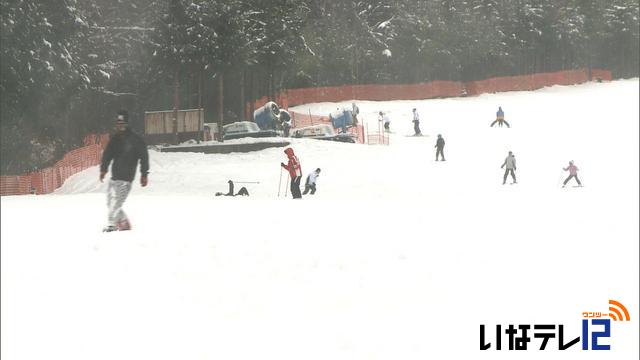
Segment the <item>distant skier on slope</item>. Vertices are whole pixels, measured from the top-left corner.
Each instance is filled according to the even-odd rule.
[[[445,161],[444,152],[443,154],[443,149],[445,145],[445,141],[442,137],[441,134],[438,134],[438,138],[435,147],[437,149],[436,152],[436,161],[438,161],[438,156],[439,154],[442,158],[442,161]]]
[[[385,131],[389,132],[390,130],[390,121],[391,121],[388,115],[389,114],[384,114],[383,117],[384,127]]]
[[[413,119],[412,121],[414,124],[414,136],[420,136],[422,135],[419,124],[420,124],[420,118],[416,108],[413,108],[412,111],[413,115]]]
[[[286,148],[284,151],[288,158],[288,164],[281,163],[281,167],[285,169],[289,172],[291,179],[291,183],[290,188],[293,199],[298,199],[302,197],[300,189],[301,171],[301,166],[299,161],[292,148]]]
[[[281,126],[283,130],[283,136],[285,137],[289,137],[290,135],[291,123],[291,117],[288,111],[282,110],[281,109],[279,116],[279,118],[281,122]]]
[[[507,125],[508,128],[510,128],[510,126],[508,122],[504,119],[504,113],[500,105],[499,108],[496,114],[496,120],[495,120],[491,123],[491,127],[493,127],[497,122],[500,127],[504,126],[503,125],[503,123]]]
[[[305,189],[302,195],[306,195],[310,190],[311,195],[315,194],[316,190],[316,185],[317,179],[320,174],[321,170],[322,169],[318,168],[317,169],[310,173],[308,175],[306,179],[305,185]]]
[[[506,182],[506,180],[509,173],[510,173],[513,180],[513,184],[517,183],[516,178],[514,171],[516,170],[516,161],[515,157],[512,152],[513,151],[509,151],[507,156],[500,168],[504,168],[506,165],[506,168],[503,179],[503,186]]]
[[[285,137],[289,137],[290,135],[291,124],[289,121],[285,121],[282,123],[283,131],[283,136]]]
[[[108,225],[102,230],[105,232],[131,230],[131,224],[122,207],[131,190],[137,166],[139,160],[141,173],[140,182],[142,187],[148,186],[149,158],[146,144],[142,138],[131,130],[128,125],[128,114],[127,110],[120,110],[116,119],[116,132],[112,135],[102,156],[99,179],[102,183],[111,163],[113,161],[111,168],[111,178],[108,183],[107,194],[108,216]]]
[[[357,118],[358,113],[359,115],[359,107],[355,104],[357,103],[352,103],[352,121],[353,125],[357,125],[358,121]]]
[[[381,110],[378,115],[378,117],[379,125],[383,125],[384,129],[384,131],[389,131],[390,122],[390,118],[384,113]]]
[[[575,166],[573,161],[570,161],[568,166],[567,168],[563,168],[564,171],[569,171],[569,175],[565,180],[563,183],[562,187],[565,187],[567,183],[572,179],[570,178],[575,178],[575,179],[578,184],[578,186],[582,186],[581,182],[578,177],[577,173],[579,170],[577,166],[576,165]]]

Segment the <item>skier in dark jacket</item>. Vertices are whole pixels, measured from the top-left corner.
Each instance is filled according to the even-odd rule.
[[[298,199],[302,197],[300,188],[301,174],[301,166],[299,161],[297,157],[294,153],[292,148],[286,148],[284,151],[288,158],[288,164],[281,163],[281,167],[285,169],[289,172],[291,179],[290,189],[293,199]]]
[[[445,145],[445,141],[442,137],[441,134],[438,134],[438,138],[435,147],[437,149],[436,154],[436,161],[438,161],[438,156],[439,154],[442,158],[442,161],[445,161],[444,152],[443,154],[443,149]]]
[[[103,153],[100,169],[100,179],[102,183],[111,163],[111,178],[108,183],[107,195],[108,215],[108,225],[102,230],[108,232],[118,230],[130,230],[131,226],[128,218],[122,207],[131,189],[137,166],[139,161],[141,174],[140,181],[142,187],[148,186],[149,158],[146,144],[140,136],[130,130],[128,123],[128,113],[125,109],[118,112],[116,123],[116,129]]]

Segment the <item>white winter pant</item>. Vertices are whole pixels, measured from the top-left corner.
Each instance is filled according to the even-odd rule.
[[[112,226],[116,226],[119,221],[128,219],[122,208],[125,201],[132,187],[132,182],[120,180],[109,180],[107,192],[108,220],[108,225]]]

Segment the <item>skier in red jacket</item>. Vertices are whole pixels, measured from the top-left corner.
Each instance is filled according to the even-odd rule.
[[[288,164],[281,163],[281,165],[284,169],[288,170],[291,178],[291,183],[290,187],[291,193],[294,199],[298,199],[302,197],[300,188],[301,174],[302,174],[301,169],[300,163],[292,148],[286,148],[284,151],[288,158]]]

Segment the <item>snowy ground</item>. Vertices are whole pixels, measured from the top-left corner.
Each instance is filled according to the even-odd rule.
[[[376,127],[376,112],[385,110],[392,118],[390,147],[291,139],[305,173],[322,167],[317,194],[297,202],[284,197],[286,179],[278,164],[286,159],[280,147],[251,153],[199,154],[151,152],[150,184],[145,189],[136,184],[125,207],[133,223],[134,231],[104,234],[99,231],[106,222],[105,185],[98,182],[97,166],[72,177],[54,195],[1,197],[1,359],[468,359],[519,358],[572,359],[593,358],[638,359],[639,257],[639,146],[638,79],[465,98],[383,102],[357,102],[369,127]],[[503,350],[479,351],[479,325],[486,324],[491,342],[496,324],[564,324],[566,338],[581,336],[582,311],[607,311],[609,298],[622,302],[631,314],[631,322],[612,322],[611,351],[582,351],[579,344],[565,351],[537,350],[541,340],[532,338],[529,351],[508,351],[508,336],[502,335]],[[509,149],[516,154],[518,185],[503,185],[501,165]],[[252,195],[247,198],[213,197],[215,191],[227,192],[227,180],[260,182],[246,185]],[[585,188],[559,188],[567,161],[574,159]],[[327,114],[341,104],[325,103],[294,107],[301,113]],[[421,113],[424,138],[410,138],[412,106]],[[445,137],[447,162],[434,162],[436,134]],[[500,104],[513,128],[489,128]],[[557,337],[549,341],[548,349],[557,349]]]

